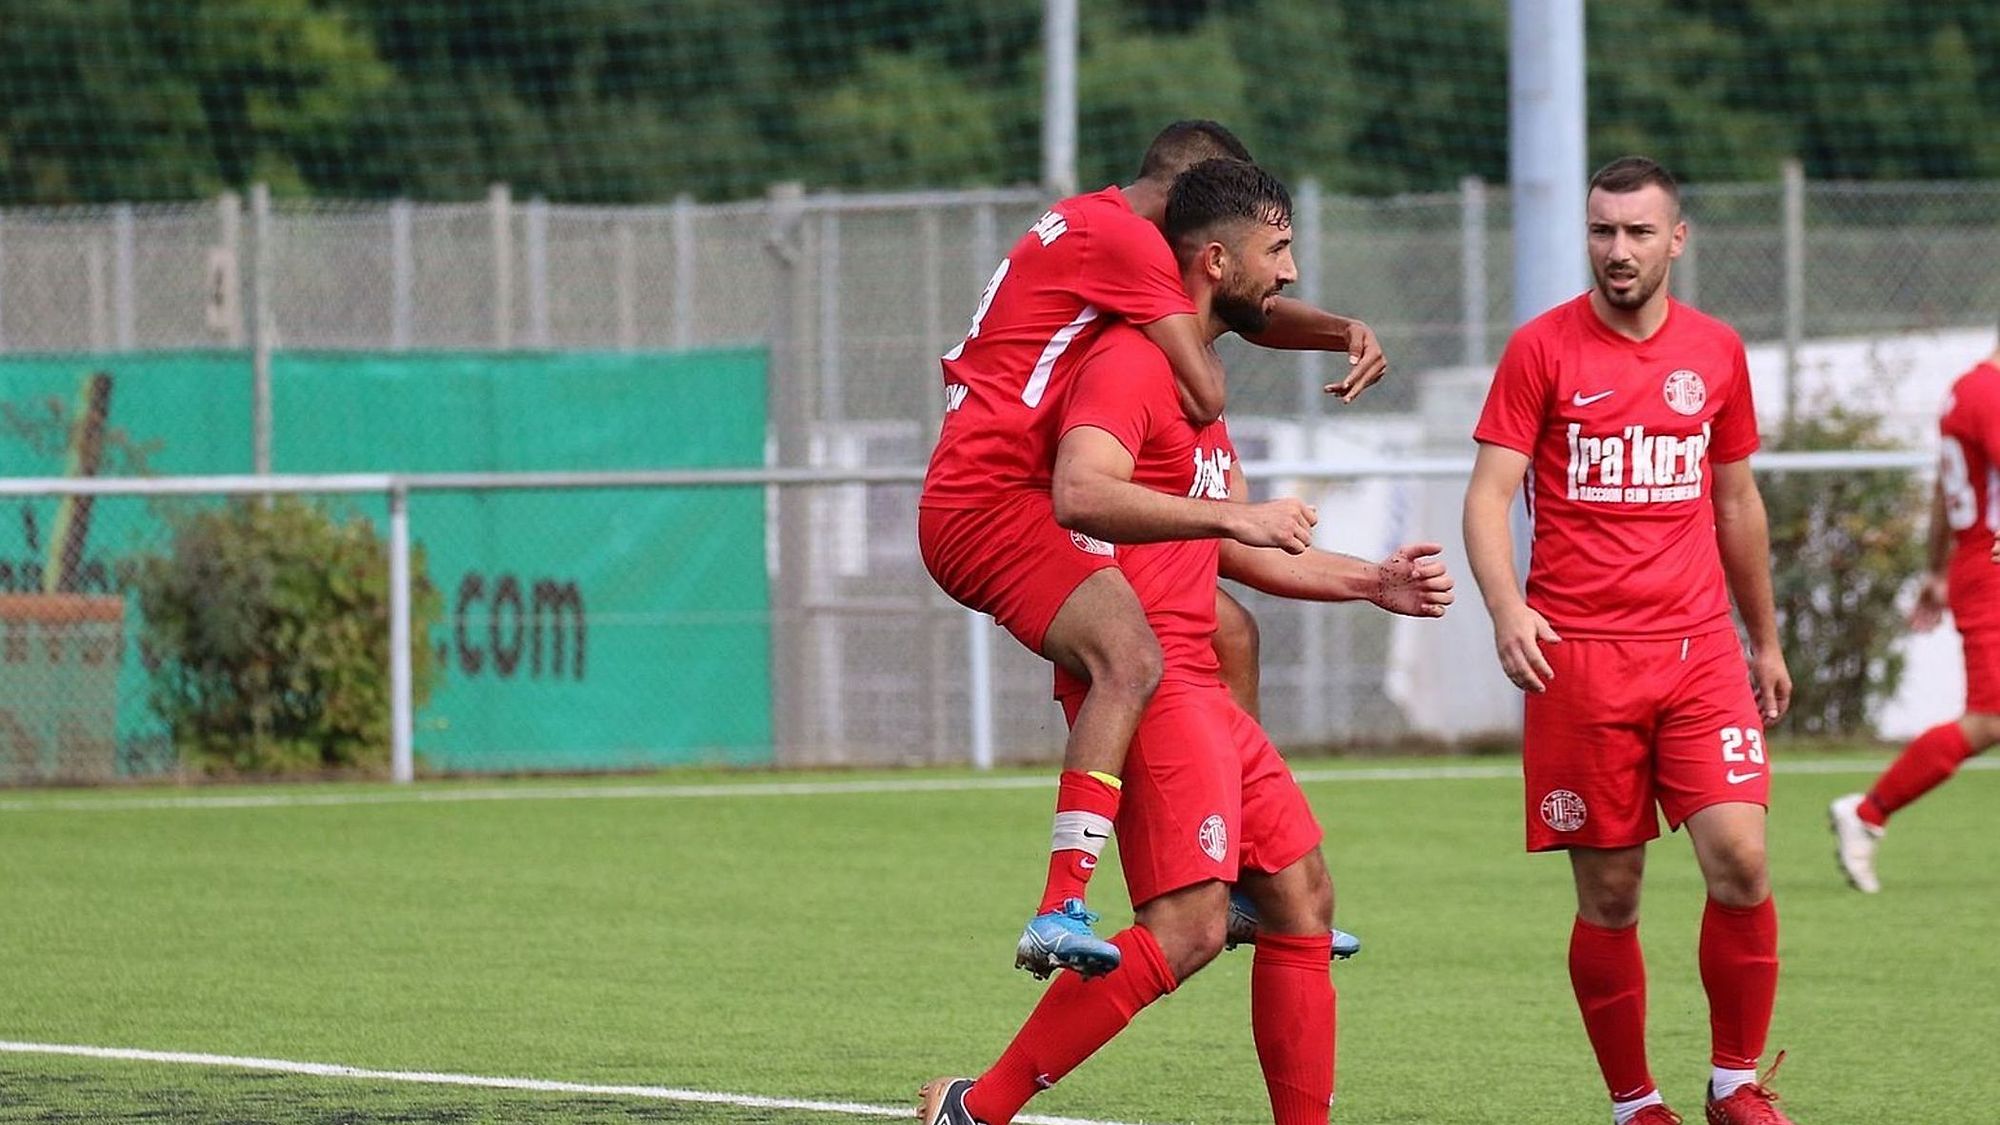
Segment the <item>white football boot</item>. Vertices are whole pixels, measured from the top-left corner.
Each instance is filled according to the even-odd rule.
[[[1846,878],[1856,890],[1870,894],[1879,892],[1881,888],[1875,869],[1875,854],[1884,830],[1862,820],[1857,813],[1865,795],[1853,793],[1835,799],[1829,806],[1830,825],[1837,839],[1836,859]]]

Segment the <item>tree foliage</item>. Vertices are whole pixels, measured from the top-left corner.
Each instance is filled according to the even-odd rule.
[[[526,195],[573,201],[754,197],[780,179],[821,187],[905,188],[1033,182],[1039,178],[1043,5],[1033,0],[779,0],[762,4],[693,0],[11,0],[0,24],[0,204],[193,198],[262,179],[284,194],[470,199],[498,180]],[[1079,163],[1086,186],[1127,176],[1151,131],[1177,116],[1211,116],[1231,125],[1280,173],[1359,193],[1448,189],[1466,174],[1499,181],[1507,174],[1507,0],[1105,0],[1082,8]],[[1912,5],[1880,0],[1662,0],[1587,6],[1591,158],[1646,150],[1698,181],[1769,180],[1780,159],[1795,155],[1816,178],[2000,177],[2000,4],[1968,0]]]

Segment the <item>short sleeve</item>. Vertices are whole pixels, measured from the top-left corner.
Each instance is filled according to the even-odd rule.
[[[1510,340],[1500,360],[1474,433],[1475,440],[1508,448],[1532,458],[1546,418],[1554,371],[1542,358],[1542,348],[1538,337],[1518,331]]]
[[[1755,413],[1753,392],[1744,348],[1739,338],[1734,343],[1731,377],[1732,390],[1715,414],[1713,438],[1709,454],[1712,463],[1730,463],[1746,459],[1759,448],[1760,442]]]
[[[1077,295],[1090,305],[1138,326],[1173,315],[1196,312],[1183,286],[1177,262],[1163,235],[1150,223],[1134,214],[1094,216],[1092,224],[1081,232],[1083,243],[1078,261],[1076,284]]]
[[[1136,460],[1164,405],[1178,416],[1178,402],[1174,395],[1171,375],[1159,350],[1142,340],[1102,341],[1078,367],[1060,427],[1061,436],[1084,425],[1110,432]]]

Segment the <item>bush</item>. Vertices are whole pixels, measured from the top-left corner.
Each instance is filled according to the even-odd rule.
[[[342,523],[323,507],[296,498],[235,499],[220,507],[167,514],[173,537],[167,553],[141,560],[134,587],[143,620],[142,651],[153,678],[152,705],[168,727],[183,762],[211,773],[281,774],[333,770],[384,771],[390,748],[389,598],[386,544],[369,520],[355,515]],[[441,600],[426,578],[421,553],[412,551],[414,702],[427,699],[435,669],[424,638],[441,613]]]
[[[1853,470],[1841,472],[1785,473],[1767,477],[1762,488],[1770,521],[1774,588],[1782,644],[1795,687],[1789,723],[1796,732],[1818,736],[1869,736],[1878,705],[1897,692],[1904,661],[1891,647],[1906,629],[1900,594],[1924,566],[1927,499],[1921,477],[1902,470]],[[1779,435],[1778,447],[1788,450],[1850,450],[1894,448],[1877,415],[1834,404],[1794,421]]]

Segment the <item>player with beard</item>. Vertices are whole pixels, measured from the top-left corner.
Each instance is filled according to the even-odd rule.
[[[1182,121],[1164,128],[1147,149],[1136,181],[1056,202],[1016,243],[985,286],[965,339],[942,358],[946,412],[919,501],[918,542],[926,568],[945,592],[967,607],[991,615],[1029,650],[1061,665],[1092,685],[1065,747],[1042,897],[1016,945],[1015,965],[1044,977],[1059,967],[1094,975],[1117,967],[1118,951],[1093,933],[1084,894],[1122,799],[1122,757],[1159,677],[1160,648],[1105,542],[1056,526],[1049,496],[1057,410],[1090,343],[1114,320],[1138,328],[1172,365],[1183,410],[1197,424],[1213,421],[1225,404],[1220,362],[1198,329],[1172,253],[1160,232],[1168,189],[1181,170],[1209,158],[1250,159],[1239,139],[1214,121]],[[1368,327],[1291,299],[1276,299],[1248,338],[1265,347],[1348,350],[1352,364],[1345,380],[1326,389],[1349,402],[1387,369]],[[1251,543],[1306,550],[1315,516],[1302,502],[1289,498],[1232,509],[1223,534]],[[1218,592],[1218,611],[1228,626],[1218,643],[1233,654],[1233,681],[1254,694],[1255,626],[1246,611]]]
[[[1464,504],[1464,536],[1470,565],[1492,617],[1500,666],[1526,696],[1523,758],[1528,849],[1568,851],[1578,904],[1568,955],[1572,985],[1620,1125],[1665,1125],[1682,1120],[1664,1105],[1649,1068],[1645,1043],[1645,969],[1636,926],[1647,842],[1658,836],[1655,805],[1675,830],[1685,825],[1707,888],[1698,955],[1713,1036],[1706,1113],[1711,1125],[1781,1125],[1788,1121],[1756,1072],[1772,1018],[1778,973],[1777,924],[1765,848],[1770,763],[1762,726],[1785,713],[1792,688],[1777,636],[1764,505],[1746,459],[1759,446],[1744,348],[1732,328],[1670,298],[1666,281],[1687,237],[1674,178],[1652,160],[1628,156],[1604,166],[1589,182],[1587,228],[1594,287],[1517,329],[1499,363],[1475,436],[1479,449]],[[1525,599],[1515,573],[1508,511],[1525,478],[1534,530]],[[1729,612],[1732,593],[1749,635],[1748,667]]]
[[[941,1079],[925,1086],[919,1118],[926,1125],[1007,1125],[1033,1095],[1064,1077],[1159,997],[1176,988],[1224,948],[1230,884],[1239,880],[1263,916],[1252,976],[1252,1031],[1277,1125],[1325,1125],[1333,1092],[1335,997],[1329,967],[1332,890],[1313,813],[1277,750],[1225,687],[1212,643],[1217,571],[1282,597],[1370,601],[1394,612],[1430,617],[1442,614],[1452,595],[1434,543],[1408,547],[1380,565],[1315,549],[1296,554],[1216,537],[1245,492],[1224,422],[1195,427],[1182,415],[1167,362],[1135,328],[1114,323],[1085,354],[1063,409],[1053,485],[1054,511],[1063,525],[1118,542],[1117,559],[1161,644],[1165,671],[1126,760],[1128,790],[1117,817],[1120,859],[1138,919],[1110,940],[1123,956],[1119,971],[1095,980],[1067,973],[1052,985],[1002,1056],[978,1079]],[[1290,201],[1282,185],[1255,165],[1217,159],[1195,165],[1175,182],[1167,207],[1168,233],[1208,340],[1227,330],[1256,331],[1283,287],[1296,277],[1290,253]],[[1072,723],[1082,707],[1082,683],[1058,669],[1058,690]]]

